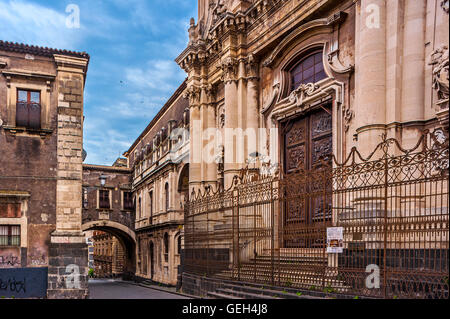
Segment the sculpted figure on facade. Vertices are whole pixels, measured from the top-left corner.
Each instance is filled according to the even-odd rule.
[[[444,45],[436,50],[432,54],[432,60],[431,64],[434,65],[433,72],[433,89],[437,90],[439,101],[440,102],[448,101],[449,97],[449,52],[448,47]]]

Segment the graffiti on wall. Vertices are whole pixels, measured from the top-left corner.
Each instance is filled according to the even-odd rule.
[[[7,268],[16,267],[20,267],[21,263],[21,262],[19,257],[12,254],[3,254],[5,255],[0,255],[0,268]]]
[[[26,293],[26,280],[24,277],[23,280],[17,280],[13,277],[14,278],[2,279],[0,277],[0,291],[8,292],[13,293]]]

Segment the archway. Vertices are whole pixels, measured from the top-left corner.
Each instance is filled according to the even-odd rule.
[[[86,231],[95,230],[102,231],[110,234],[117,238],[121,245],[124,249],[124,255],[125,255],[123,267],[123,279],[133,279],[136,271],[136,236],[134,231],[123,225],[112,221],[92,221],[82,225],[82,231]]]

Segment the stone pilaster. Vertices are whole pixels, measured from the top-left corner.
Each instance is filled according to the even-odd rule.
[[[252,54],[247,59],[246,63],[247,85],[247,106],[246,110],[247,128],[247,138],[255,138],[255,143],[250,142],[246,146],[246,155],[256,152],[260,153],[259,136],[259,87],[258,68],[258,64]]]
[[[205,95],[204,104],[202,104],[204,132],[208,136],[204,136],[203,145],[203,161],[204,167],[203,178],[203,182],[207,185],[215,187],[217,183],[217,173],[216,152],[217,148],[216,129],[215,101],[215,87],[209,85],[204,88],[203,93]]]
[[[86,298],[88,294],[87,280],[88,271],[87,248],[85,238],[81,230],[82,216],[82,161],[83,139],[83,95],[85,78],[88,60],[79,58],[55,55],[55,59],[57,66],[58,99],[57,162],[58,176],[56,198],[56,229],[51,235],[49,259],[49,277],[48,298]]]

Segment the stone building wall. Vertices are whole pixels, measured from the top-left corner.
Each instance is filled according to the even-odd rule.
[[[14,257],[16,267],[48,267],[48,290],[47,294],[49,298],[83,298],[88,296],[87,281],[87,254],[85,240],[81,232],[81,169],[83,102],[84,83],[89,59],[88,54],[25,45],[0,41],[0,150],[3,155],[0,160],[0,192],[1,210],[0,225],[20,225],[20,247],[0,247],[0,255],[5,252]],[[72,285],[66,281],[75,278],[76,284]],[[11,218],[11,210],[16,209],[16,213]],[[8,212],[6,218],[4,213],[5,207]]]
[[[184,201],[187,196],[188,168],[187,160],[189,148],[188,132],[189,128],[189,113],[186,109],[188,101],[182,96],[185,89],[185,83],[183,83],[163,107],[125,155],[128,159],[128,163],[133,170],[133,188],[136,204],[136,213],[135,228],[137,240],[137,253],[136,276],[169,285],[176,285],[181,256],[181,252],[178,248],[178,241],[182,236],[184,213]]]

